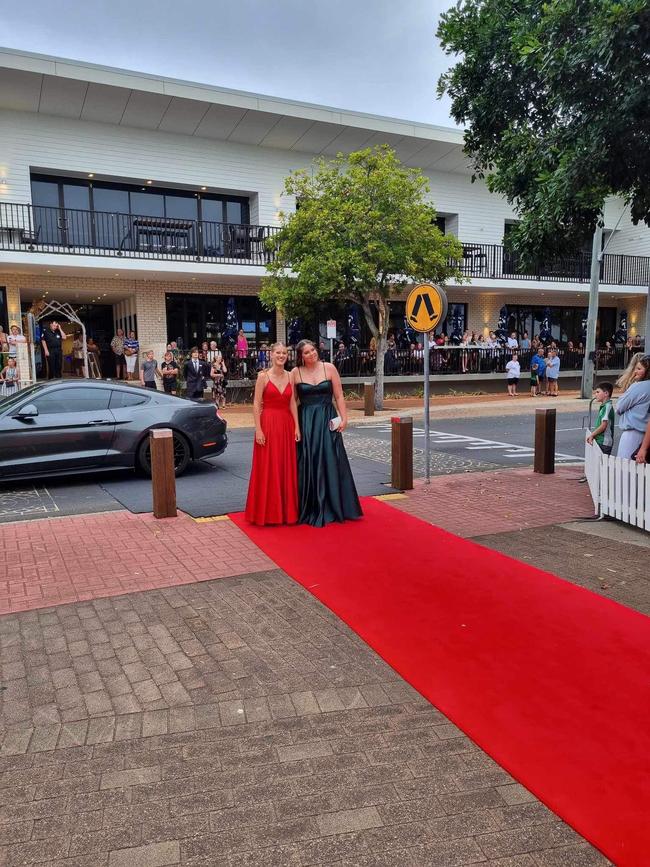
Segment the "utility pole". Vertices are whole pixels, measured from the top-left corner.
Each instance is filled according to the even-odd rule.
[[[590,285],[587,330],[584,360],[582,373],[581,398],[591,398],[593,390],[594,368],[594,359],[596,344],[596,328],[599,302],[598,301],[602,242],[603,230],[601,225],[597,224],[593,235],[590,276]]]

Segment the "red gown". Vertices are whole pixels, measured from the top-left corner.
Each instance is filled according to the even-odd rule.
[[[295,423],[290,410],[292,387],[289,382],[282,393],[270,379],[264,388],[261,426],[266,438],[265,446],[254,444],[252,469],[249,486],[245,514],[247,521],[258,525],[273,524],[292,524],[298,521],[297,447],[295,439]]]

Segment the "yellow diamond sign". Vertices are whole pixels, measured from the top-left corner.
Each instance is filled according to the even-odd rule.
[[[406,318],[410,326],[416,331],[425,333],[430,331],[446,318],[447,312],[447,300],[446,293],[440,288],[428,283],[416,285],[409,294],[406,303]]]

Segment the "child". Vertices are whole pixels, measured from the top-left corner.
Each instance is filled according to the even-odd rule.
[[[18,389],[19,381],[19,375],[15,357],[8,357],[6,366],[0,372],[0,381],[2,384],[2,393],[7,396],[12,394]]]
[[[145,353],[145,359],[141,365],[140,374],[140,380],[142,385],[146,388],[157,390],[156,380],[156,376],[161,377],[157,362],[154,358],[154,354],[153,350],[150,350]]]
[[[558,396],[558,383],[560,367],[560,359],[556,349],[550,349],[546,367],[548,395],[554,397]]]
[[[610,455],[613,447],[614,437],[615,414],[611,399],[614,385],[610,382],[602,382],[596,387],[594,396],[600,405],[597,416],[595,426],[587,438],[587,443],[591,444],[595,442],[604,454]],[[584,476],[579,479],[582,484],[588,479]]]
[[[513,352],[511,361],[506,364],[506,370],[508,394],[511,396],[517,396],[517,384],[518,386],[521,371],[517,353]]]
[[[531,396],[535,396],[541,394],[541,389],[544,384],[546,365],[546,361],[544,355],[544,347],[540,344],[537,349],[531,360]],[[534,388],[533,387],[533,379],[535,379]]]
[[[164,360],[160,367],[164,392],[167,394],[171,394],[175,395],[177,392],[177,380],[179,372],[179,367],[171,349],[164,354]]]

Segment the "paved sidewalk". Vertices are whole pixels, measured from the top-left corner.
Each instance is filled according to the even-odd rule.
[[[553,475],[539,475],[530,468],[491,470],[486,472],[432,477],[429,486],[419,479],[407,498],[393,501],[395,506],[461,537],[469,537],[558,524],[594,515],[594,510],[588,487],[577,483],[580,473],[577,468],[559,467]]]
[[[5,728],[0,760],[0,862],[8,867],[39,862],[64,867],[117,867],[171,865],[356,865],[440,865],[488,864],[497,867],[557,867],[608,864],[403,681],[331,612],[278,570],[10,615],[0,619],[4,685],[2,711]]]
[[[0,865],[47,864],[59,867],[156,867],[160,865],[341,865],[367,867],[486,864],[495,867],[604,867],[608,862],[517,783],[396,674],[333,614],[272,564],[230,521],[155,520],[150,516],[117,512],[0,526],[0,563],[12,573],[2,598],[5,613],[0,622]],[[524,469],[435,478],[392,505],[546,569],[644,611],[649,599],[645,548],[553,526],[591,512],[588,492],[574,481],[577,471],[564,468],[553,476],[538,476]],[[614,563],[610,579],[602,581],[603,563]]]
[[[566,412],[588,411],[589,401],[581,399],[576,391],[561,394],[557,399],[543,397],[532,399],[524,392],[514,399],[501,395],[469,395],[433,396],[430,401],[430,418],[463,418],[513,415],[529,412],[533,415],[536,408],[555,408],[559,414]],[[418,398],[385,399],[383,410],[375,412],[374,416],[366,417],[363,410],[363,404],[359,401],[348,401],[349,421],[357,426],[378,421],[387,420],[394,416],[408,416],[419,417],[423,415],[423,398]],[[227,407],[222,411],[230,429],[248,428],[254,426],[251,404],[234,404]]]
[[[179,585],[269,569],[274,565],[251,541],[228,520],[203,522],[181,514],[175,519],[155,520],[151,514],[133,514],[124,510],[83,516],[42,519],[30,522],[3,524],[0,530],[0,614],[49,606],[69,602]]]

